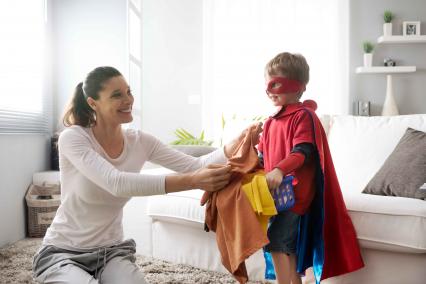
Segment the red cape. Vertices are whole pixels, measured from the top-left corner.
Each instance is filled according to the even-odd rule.
[[[318,153],[322,177],[317,181],[317,187],[323,186],[322,194],[323,204],[323,227],[322,227],[324,259],[320,279],[323,280],[335,276],[351,272],[364,267],[354,227],[352,222],[348,214],[343,198],[338,180],[333,163],[325,132],[319,119],[315,113],[316,105],[315,101],[306,101],[300,106],[300,111],[308,111],[313,121],[315,137],[315,142]],[[313,259],[314,270],[316,265]],[[305,225],[309,226],[309,221]],[[313,244],[315,249],[315,239]],[[318,196],[319,200],[322,197]],[[317,280],[319,275],[316,275]]]
[[[307,212],[302,215],[299,227],[297,250],[297,271],[302,274],[308,267],[313,267],[315,278],[317,283],[325,279],[354,271],[363,267],[364,265],[360,252],[355,230],[346,208],[334,167],[325,132],[320,121],[315,112],[317,106],[314,101],[309,100],[302,103],[293,104],[284,111],[286,115],[301,112],[307,112],[312,120],[313,128],[314,143],[317,150],[314,154],[317,162],[315,176],[315,195]],[[267,266],[265,277],[269,279],[275,279],[273,264],[266,251],[265,258]]]

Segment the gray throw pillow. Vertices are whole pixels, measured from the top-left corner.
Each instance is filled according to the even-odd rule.
[[[403,136],[394,150],[386,160],[381,168],[371,180],[363,191],[363,193],[391,196],[406,197],[421,199],[426,200],[426,190],[420,188],[426,181],[426,133],[410,128],[408,128]]]
[[[193,145],[172,145],[172,147],[186,154],[191,156],[198,157],[209,153],[217,149],[218,148],[213,147],[213,146]]]

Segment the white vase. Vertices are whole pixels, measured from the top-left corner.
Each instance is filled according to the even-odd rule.
[[[392,23],[384,23],[383,26],[383,35],[386,36],[392,36]]]
[[[392,77],[391,75],[387,75],[387,84],[385,101],[384,102],[382,112],[382,116],[388,116],[399,115],[399,113],[393,94]]]
[[[367,67],[371,67],[372,65],[372,53],[364,53],[364,66]]]

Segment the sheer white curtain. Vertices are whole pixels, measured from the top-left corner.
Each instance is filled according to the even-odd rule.
[[[348,113],[349,109],[347,85],[348,47],[347,25],[348,21],[347,0],[213,0],[204,0],[203,47],[203,126],[208,135],[218,140],[223,135],[221,120],[222,113],[226,122],[224,139],[244,123],[248,124],[255,115],[269,116],[275,110],[269,102],[265,94],[265,84],[263,74],[265,64],[278,53],[285,51],[300,53],[305,56],[310,66],[310,81],[302,99],[315,99],[319,106],[318,113],[337,114]],[[237,128],[234,121],[239,121]]]

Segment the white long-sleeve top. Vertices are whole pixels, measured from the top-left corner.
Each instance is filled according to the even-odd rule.
[[[73,125],[62,132],[58,140],[61,188],[61,203],[51,225],[48,229],[43,241],[43,245],[53,245],[61,248],[73,250],[86,249],[115,245],[123,240],[123,230],[122,225],[123,207],[132,196],[143,196],[165,194],[165,175],[144,175],[139,173],[147,160],[178,172],[188,172],[193,171],[212,163],[224,163],[226,159],[222,148],[207,155],[197,158],[186,155],[162,143],[154,137],[141,131],[131,129],[123,130],[124,138],[124,146],[121,155],[114,159],[109,157],[97,141],[93,134],[92,129]]]

